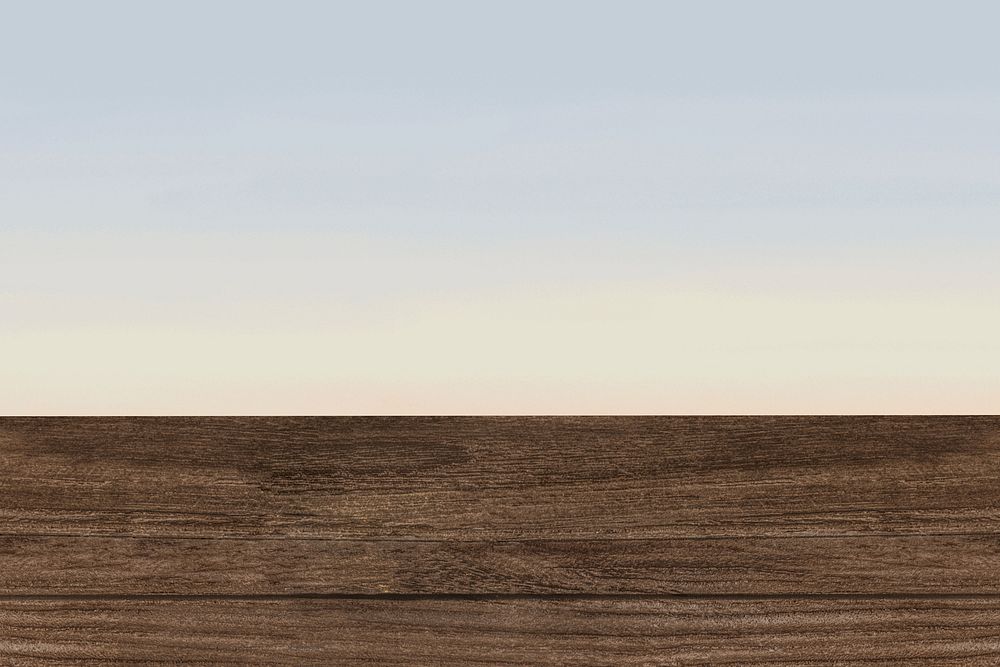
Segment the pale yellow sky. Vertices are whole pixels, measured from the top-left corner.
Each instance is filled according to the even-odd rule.
[[[577,279],[573,264],[590,265],[595,257],[566,261],[563,271],[525,283],[497,281],[462,290],[462,272],[473,272],[469,260],[432,246],[388,249],[361,242],[341,242],[339,261],[328,236],[270,239],[202,238],[199,250],[148,237],[68,244],[99,271],[76,273],[71,257],[22,240],[18,257],[7,254],[6,268],[34,272],[36,290],[2,294],[4,326],[0,333],[0,404],[6,414],[682,414],[991,413],[1000,402],[1000,311],[985,267],[970,262],[964,280],[936,289],[926,283],[929,271],[888,258],[856,270],[855,280],[836,280],[829,266],[799,266],[796,280],[782,284],[763,268],[740,263],[696,282],[664,273],[591,281]],[[481,253],[476,260],[482,270],[516,272],[526,253],[508,248]],[[407,267],[431,264],[452,278],[455,287],[435,290],[414,273],[415,290],[406,290]],[[398,290],[360,298],[367,275],[392,266]]]

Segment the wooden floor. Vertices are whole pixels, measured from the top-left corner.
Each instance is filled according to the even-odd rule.
[[[866,418],[544,418],[0,418],[0,664],[122,664],[663,665],[1000,665],[1000,417]]]

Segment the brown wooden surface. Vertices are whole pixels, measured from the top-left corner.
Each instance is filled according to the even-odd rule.
[[[315,664],[872,664],[1000,664],[1000,417],[832,417],[566,418],[0,418],[0,664],[111,662]]]
[[[996,665],[1000,660],[999,606],[996,600],[800,599],[749,600],[543,599],[461,600],[435,599],[127,600],[0,600],[0,657],[13,664],[65,662],[100,663],[316,664],[477,665],[593,665],[656,664],[679,665],[815,664]]]
[[[281,539],[205,539],[41,537],[0,537],[0,592],[23,595],[114,592],[133,594],[376,594],[380,593],[433,594],[655,593],[660,594],[845,594],[897,593],[1000,594],[1000,537],[915,537],[773,538],[496,542],[361,541]]]
[[[481,539],[925,534],[994,532],[1000,522],[1000,418],[669,418],[438,418],[0,419],[0,443],[6,475],[0,482],[0,534],[112,534],[174,536],[294,536],[360,538]]]

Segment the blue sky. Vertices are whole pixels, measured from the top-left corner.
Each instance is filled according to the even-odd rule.
[[[0,368],[10,378],[0,396],[12,412],[723,412],[992,411],[1000,397],[1000,276],[1000,50],[993,35],[1000,11],[988,2],[169,2],[41,2],[6,7],[0,38]]]

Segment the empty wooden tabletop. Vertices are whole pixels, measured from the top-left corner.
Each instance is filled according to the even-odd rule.
[[[0,664],[106,663],[313,664],[1000,664],[1000,417],[500,417],[318,418],[0,418]]]

